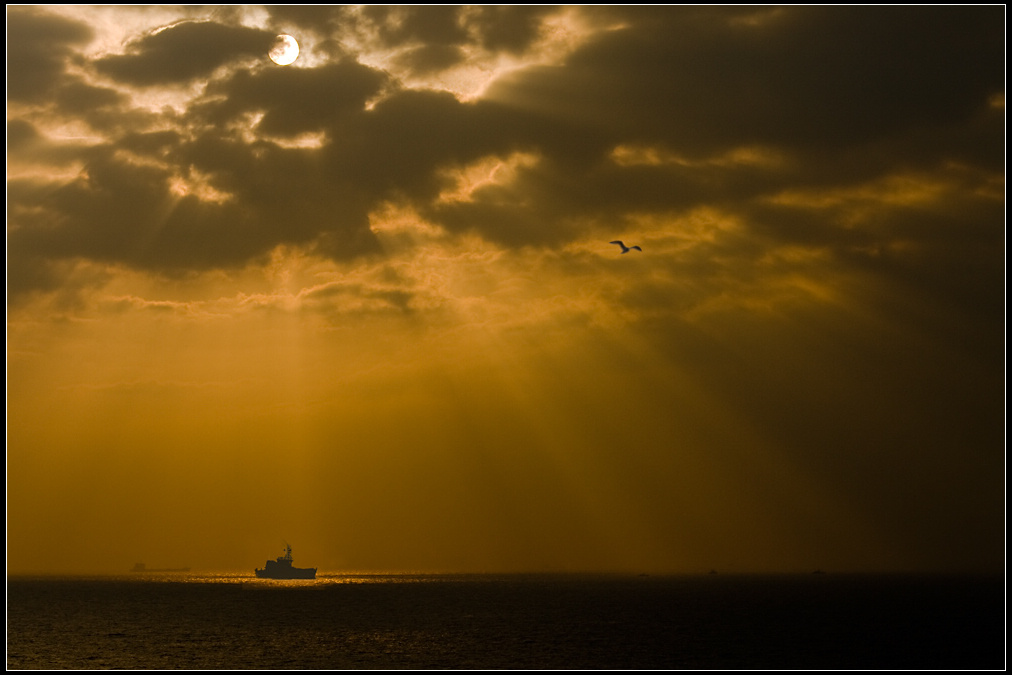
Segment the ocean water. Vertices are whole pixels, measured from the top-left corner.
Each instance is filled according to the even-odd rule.
[[[273,581],[238,575],[152,574],[103,578],[9,577],[7,581],[7,669],[541,669],[1005,669],[1005,586],[1003,578],[806,575],[760,576],[388,575],[321,575],[316,581]]]

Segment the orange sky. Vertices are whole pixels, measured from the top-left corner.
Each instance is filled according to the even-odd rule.
[[[1004,567],[1004,7],[781,8],[581,7],[13,7],[7,8],[7,572],[117,573],[133,566],[250,571],[291,543],[297,564],[341,571],[629,571],[988,570]],[[280,32],[300,42],[299,60],[279,67],[266,54]],[[643,248],[621,254],[615,239]]]

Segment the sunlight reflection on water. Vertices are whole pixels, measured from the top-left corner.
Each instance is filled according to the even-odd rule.
[[[258,578],[254,574],[243,572],[164,573],[148,572],[97,578],[106,578],[111,580],[200,584],[236,584],[251,588],[320,588],[338,585],[361,584],[402,584],[439,583],[488,580],[508,578],[509,574],[501,576],[474,574],[394,573],[350,572],[336,574],[317,574],[315,579],[282,580]]]

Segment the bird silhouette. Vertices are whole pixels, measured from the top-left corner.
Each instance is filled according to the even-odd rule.
[[[615,244],[619,245],[622,249],[621,253],[624,254],[628,252],[633,249],[637,250],[642,252],[642,249],[638,246],[634,246],[628,247],[620,240],[610,241],[611,244]]]

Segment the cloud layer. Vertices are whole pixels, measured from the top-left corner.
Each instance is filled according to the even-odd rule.
[[[185,20],[129,39],[122,51],[85,62],[72,57],[91,37],[90,27],[34,7],[10,10],[10,100],[18,104],[7,124],[32,144],[13,143],[11,161],[34,165],[41,154],[82,167],[76,178],[45,181],[43,169],[9,186],[9,245],[14,258],[37,260],[42,268],[70,258],[100,259],[140,268],[185,270],[240,265],[282,244],[318,245],[339,260],[376,250],[366,217],[388,200],[402,201],[450,232],[473,232],[512,247],[556,245],[584,237],[596,223],[621,221],[632,214],[682,212],[708,204],[745,215],[760,235],[852,250],[903,223],[884,223],[868,234],[860,221],[841,228],[832,216],[850,204],[813,210],[779,199],[784,192],[855,189],[903,175],[965,168],[957,179],[983,191],[1001,165],[1002,108],[994,107],[1004,76],[999,8],[772,9],[587,9],[607,14],[615,28],[595,34],[556,62],[515,69],[493,81],[482,98],[467,103],[446,92],[403,87],[394,73],[357,63],[352,53],[308,68],[271,68],[262,58],[274,32],[210,20]],[[375,8],[356,15],[356,24],[369,26],[377,49],[409,45],[396,59],[407,72],[439,70],[431,49],[472,47],[483,54],[532,50],[547,10],[527,8]],[[447,171],[520,152],[537,160],[516,169],[510,183],[479,186],[463,201],[441,202]],[[181,87],[197,93],[162,111],[141,108],[140,101],[155,86]],[[86,144],[47,134],[47,127],[68,115],[90,127],[94,139]],[[999,201],[978,214],[986,223],[1002,209]],[[29,278],[14,278],[13,289],[32,288]],[[328,25],[306,16],[299,25]],[[302,136],[316,140],[303,146],[291,143]],[[336,25],[343,13],[327,10]]]

